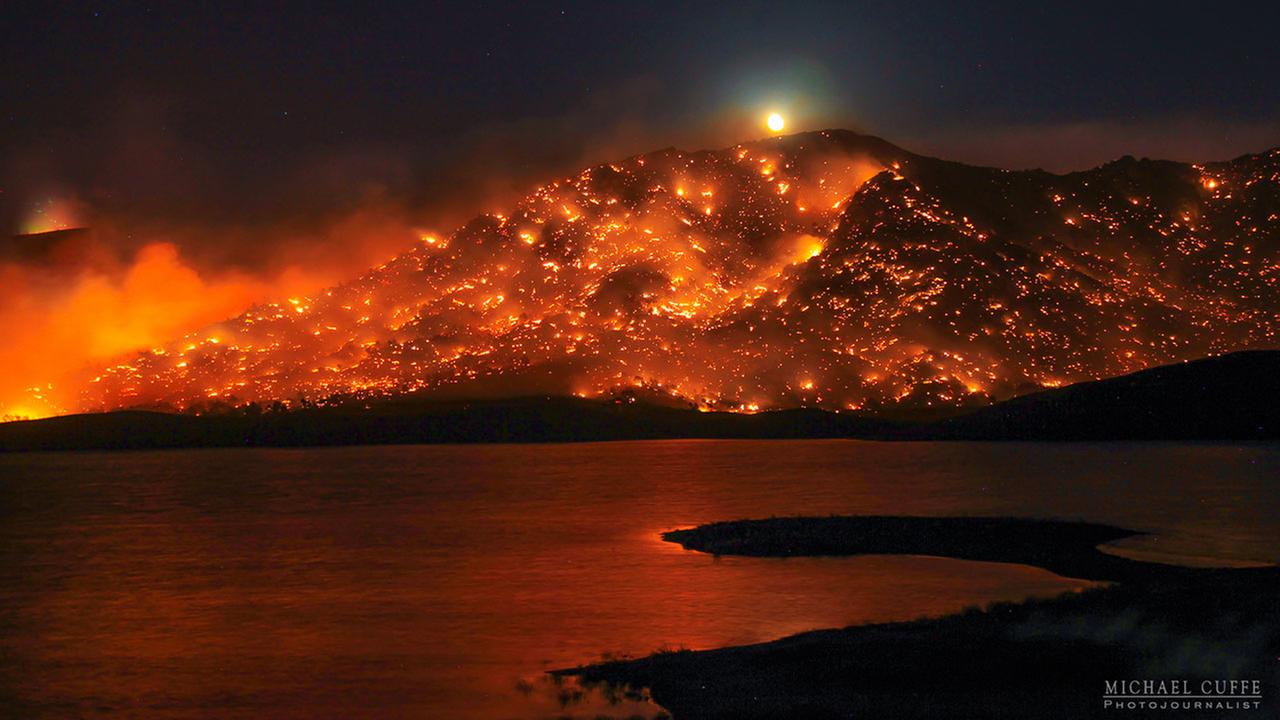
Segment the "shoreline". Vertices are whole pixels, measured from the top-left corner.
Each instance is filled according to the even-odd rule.
[[[813,631],[758,644],[699,651],[682,651],[553,671],[553,675],[578,677],[583,683],[645,689],[676,718],[968,717],[1071,718],[1101,715],[1105,680],[1178,676],[1261,679],[1264,687],[1264,710],[1232,716],[1263,717],[1276,702],[1277,674],[1274,659],[1280,647],[1280,568],[1199,568],[1143,562],[1103,553],[1097,545],[1142,533],[1111,526],[1048,520],[866,516],[730,521],[664,533],[664,539],[701,552],[783,558],[816,555],[915,554],[1031,565],[1068,577],[1106,582],[1107,586],[1050,598],[998,604],[937,618]]]

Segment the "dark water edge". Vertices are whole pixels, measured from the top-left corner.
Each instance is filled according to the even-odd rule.
[[[1096,544],[1134,533],[1123,529],[1089,524],[977,518],[829,517],[723,522],[665,534],[666,540],[709,553],[778,557],[909,552],[1037,565],[1074,577],[1114,581],[1119,584],[1055,598],[1006,603],[943,618],[806,633],[763,644],[698,652],[664,653],[637,660],[598,664],[559,672],[595,685],[645,688],[677,718],[797,718],[893,717],[1080,718],[1135,711],[1106,709],[1103,696],[1107,681],[1134,679],[1187,679],[1194,688],[1203,680],[1259,680],[1263,699],[1227,709],[1173,710],[1180,717],[1275,717],[1280,675],[1280,568],[1203,569],[1132,561],[1097,552]],[[1170,710],[1139,711],[1138,717],[1155,717]]]

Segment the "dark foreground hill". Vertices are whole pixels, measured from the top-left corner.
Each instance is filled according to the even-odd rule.
[[[1075,385],[1016,398],[961,416],[950,418],[919,429],[924,436],[939,439],[1113,440],[1259,440],[1280,438],[1280,351],[1249,351],[1160,367],[1119,377]]]
[[[515,400],[447,403],[393,403],[369,408],[322,408],[260,414],[240,413],[195,416],[146,411],[126,411],[68,416],[0,425],[0,451],[212,447],[514,442],[563,442],[687,438],[754,438],[759,439],[881,437],[900,431],[889,421],[804,409],[786,410],[749,415],[701,412],[642,404],[622,404],[572,398],[524,398]]]
[[[1116,378],[1080,384],[1012,399],[974,412],[937,421],[909,423],[858,414],[799,409],[747,414],[708,412],[640,403],[547,397],[465,402],[388,401],[380,403],[274,412],[247,410],[200,416],[133,410],[0,424],[0,451],[438,443],[512,442],[561,442],[685,438],[737,438],[748,439],[847,438],[893,440],[1174,440],[1251,441],[1280,439],[1280,351],[1249,351],[1148,370]]]

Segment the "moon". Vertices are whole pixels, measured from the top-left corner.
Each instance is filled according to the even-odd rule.
[[[785,126],[785,119],[778,113],[772,113],[767,117],[766,124],[769,130],[776,133],[782,131]]]

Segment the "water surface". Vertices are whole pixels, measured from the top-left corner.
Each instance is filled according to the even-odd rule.
[[[435,446],[0,455],[0,704],[20,717],[523,718],[655,714],[656,706],[627,702],[613,707],[598,695],[561,707],[572,693],[541,680],[543,670],[616,655],[756,642],[810,629],[942,614],[972,605],[1080,589],[1088,585],[1028,567],[919,557],[715,559],[659,541],[658,532],[716,520],[798,514],[991,514],[1086,519],[1153,531],[1154,535],[1124,542],[1121,551],[1167,561],[1274,561],[1280,554],[1280,447],[1265,445],[878,443],[846,441],[661,441],[564,445]]]

